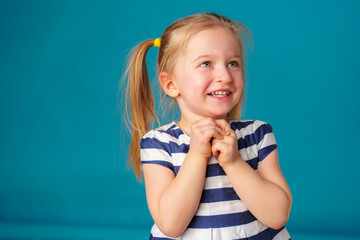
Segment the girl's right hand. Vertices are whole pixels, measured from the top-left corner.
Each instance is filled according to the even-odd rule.
[[[215,120],[210,118],[206,118],[195,122],[192,124],[190,134],[190,148],[188,154],[193,154],[198,156],[198,157],[207,159],[211,157],[212,153],[211,140],[215,138],[215,139],[222,140],[223,138],[223,130],[216,124]]]

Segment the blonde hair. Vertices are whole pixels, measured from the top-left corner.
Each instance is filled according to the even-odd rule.
[[[134,48],[130,56],[124,76],[128,78],[126,94],[126,107],[127,119],[130,124],[131,130],[131,138],[129,150],[128,164],[132,167],[138,179],[141,179],[140,140],[150,130],[150,126],[153,121],[160,121],[156,114],[153,93],[151,87],[146,64],[146,57],[148,50],[154,45],[155,39],[151,40],[147,40],[141,43]],[[159,50],[157,64],[157,73],[174,71],[176,61],[193,35],[201,31],[212,27],[219,26],[232,31],[237,37],[239,43],[241,58],[241,66],[244,70],[244,45],[246,40],[251,40],[249,31],[244,25],[214,13],[201,13],[188,16],[178,20],[167,27],[161,37],[161,43]],[[234,108],[229,112],[228,116],[235,119],[239,118],[241,107],[243,103],[243,92],[241,98]],[[130,106],[130,113],[131,117],[129,116],[128,105]],[[243,77],[244,80],[244,71],[242,71]]]

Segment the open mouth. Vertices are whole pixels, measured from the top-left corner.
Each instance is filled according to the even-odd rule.
[[[230,92],[228,91],[214,91],[216,92],[212,92],[207,95],[209,95],[215,97],[226,97],[230,95]]]

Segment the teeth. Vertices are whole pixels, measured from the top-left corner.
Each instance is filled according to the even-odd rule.
[[[214,92],[213,92],[209,95],[216,97],[225,97],[229,95],[231,93],[227,91],[216,91]]]

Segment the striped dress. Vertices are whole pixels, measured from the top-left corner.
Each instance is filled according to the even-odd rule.
[[[285,227],[278,230],[272,229],[263,224],[254,217],[239,198],[225,173],[217,161],[216,157],[212,156],[208,162],[205,183],[199,206],[195,215],[185,231],[178,239],[205,240],[217,240],[244,239],[257,240],[280,239],[291,239]],[[190,143],[190,137],[185,134],[174,121],[157,129],[149,131],[141,140],[141,164],[157,164],[170,169],[177,174],[182,164],[189,149]],[[230,126],[235,132],[237,137],[240,156],[255,170],[260,162],[277,147],[271,126],[267,123],[255,120],[230,120]],[[150,239],[172,239],[163,234],[158,227],[154,224],[151,230]]]

